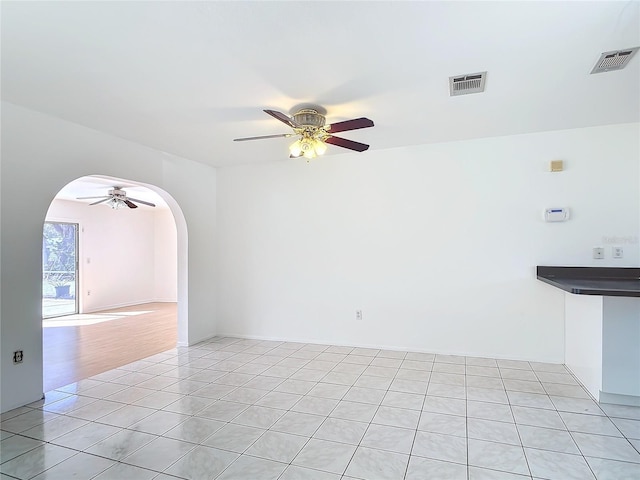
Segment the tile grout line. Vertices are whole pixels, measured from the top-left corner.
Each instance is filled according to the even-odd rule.
[[[112,412],[108,413],[104,415],[88,421],[88,424],[98,424],[103,425],[112,426],[119,429],[119,431],[128,430],[134,431],[136,430],[131,430],[131,426],[149,417],[155,413],[166,411],[164,412],[176,413],[168,410],[164,410],[164,408],[172,404],[165,405],[164,407],[160,408],[145,407],[134,403],[127,403],[121,400],[115,400],[111,399],[107,401],[109,401],[122,404],[122,406]],[[111,424],[105,423],[100,422],[99,420],[113,413],[122,409],[127,406],[137,406],[143,408],[148,408],[156,411],[148,415],[125,427],[116,426]],[[21,413],[14,415],[17,417],[23,414],[38,410],[52,414],[52,418],[32,427],[27,427],[24,431],[37,427],[39,425],[43,425],[48,422],[54,420],[58,418],[78,418],[80,417],[75,417],[71,414],[75,409],[62,413],[51,411],[45,409],[47,405],[44,404],[39,407],[27,406],[28,410]],[[387,394],[391,391],[392,385],[401,370],[402,362],[399,367],[395,367],[395,373],[390,382],[386,390],[383,390],[384,394],[382,400],[377,404],[375,412],[373,416],[369,422],[367,422],[367,427],[354,452],[354,456],[358,448],[362,446],[362,442],[365,436],[366,436],[366,432],[370,429],[372,425],[378,425],[373,423],[373,420],[379,411],[383,401]],[[344,398],[347,394],[350,389],[354,387],[358,380],[366,373],[366,369],[359,374],[350,386],[346,385],[347,391],[336,401],[338,402],[328,414],[324,415],[325,419],[314,431],[308,439],[307,441],[298,452],[302,451],[308,443],[309,441],[322,425],[328,418],[335,418],[329,416],[333,413],[341,401],[345,401]],[[467,475],[470,475],[469,468],[469,438],[468,433],[469,411],[469,399],[467,389],[468,386],[466,381],[468,376],[466,370],[467,365],[466,364],[467,360],[465,356],[465,371],[464,375],[465,381],[465,423],[467,430]],[[428,395],[428,389],[431,384],[431,377],[435,363],[435,354],[434,359],[431,363],[432,370],[429,373],[429,380],[426,382],[427,386],[427,391],[423,395],[422,403],[419,416],[418,417],[418,425],[414,428],[413,442],[411,448],[409,452],[409,461],[411,458],[411,452],[415,443],[420,421],[424,413],[423,409]],[[179,358],[181,354],[178,351],[172,358],[179,362],[174,369],[180,368],[182,366],[186,366],[189,368],[189,363],[197,362],[198,359],[204,358],[218,351],[223,351],[223,349],[215,349],[207,353],[208,349],[202,349],[196,353],[201,353],[201,355],[197,356],[193,359],[180,364]],[[60,391],[68,395],[56,401],[63,402],[65,398],[69,398],[70,396],[74,396],[80,398],[89,398],[94,400],[85,406],[89,405],[96,402],[101,399],[93,397],[86,396],[87,391],[89,391],[93,388],[97,388],[102,385],[94,385],[94,386],[87,389],[87,390],[80,393],[73,394],[63,390]],[[34,439],[36,441],[42,442],[46,444],[58,445],[51,442],[60,436],[62,436],[83,427],[76,427],[76,428],[57,437],[54,437],[48,440],[41,440],[31,436],[25,435],[21,432],[14,434],[11,432],[7,432],[12,435],[6,438],[8,439],[16,435],[21,437]],[[614,423],[608,413],[601,410],[602,414],[603,413],[602,417],[598,416],[600,418],[607,418],[610,422],[614,424],[614,428],[622,435],[614,438],[622,438],[626,440],[636,452],[637,448],[631,443],[629,438],[625,436],[618,426],[618,425]],[[297,369],[286,378],[280,377],[268,377],[271,378],[281,378],[281,383],[273,387],[269,390],[266,391],[269,393],[276,392],[276,388],[280,385],[288,380],[291,380],[291,376],[303,369],[304,365],[308,364],[312,360],[308,360],[305,364]],[[69,459],[78,455],[78,453],[84,453],[84,454],[98,457],[102,458],[106,458],[111,461],[128,465],[127,463],[119,460],[115,460],[107,457],[103,457],[91,453],[87,453],[86,450],[95,444],[90,445],[87,449],[79,451],[73,448],[65,447],[63,448],[69,448],[69,450],[73,450],[76,452]],[[560,418],[564,427],[563,431],[567,431],[573,440],[573,433],[578,433],[570,430],[564,418],[560,415],[560,411],[554,402],[552,400],[553,410],[549,411],[555,411]],[[194,367],[190,367],[199,370],[199,371],[195,373],[191,373],[188,377],[183,378],[177,377],[177,381],[170,385],[174,385],[182,381],[189,380],[190,377],[206,372],[208,370],[217,371],[206,367],[202,368]],[[217,379],[227,375],[232,374],[238,369],[251,363],[252,363],[252,360],[246,361],[245,358],[245,362],[240,366],[232,370],[225,372],[225,374],[209,382],[207,382],[207,385],[215,385]],[[538,372],[532,368],[530,363],[528,363],[530,369],[533,373],[537,379],[537,381],[541,386],[542,390],[545,392],[545,396],[551,400],[549,393],[538,375]],[[272,425],[268,428],[264,429],[264,432],[246,448],[243,453],[242,453],[230,464],[226,468],[233,464],[239,458],[253,445],[261,438],[262,438],[267,431],[273,431],[270,429],[274,426]],[[340,373],[346,373],[344,372],[336,372],[335,369],[336,367],[344,362],[345,358],[341,359],[343,360],[338,361],[336,365],[331,368],[331,370],[324,372],[324,376],[319,379],[320,380],[313,382],[317,385],[323,381],[321,380],[328,375],[333,372]],[[146,388],[144,387],[139,387],[135,384],[127,383],[129,384],[118,384],[115,382],[111,382],[112,378],[111,380],[100,381],[104,384],[113,383],[119,385],[123,385],[124,387],[121,391],[126,390],[130,388]],[[225,394],[225,396],[230,394],[238,389],[243,388],[250,380],[245,381],[247,382],[237,385],[220,384],[234,388]],[[290,358],[292,354],[302,349],[302,347],[299,347],[295,349],[290,349],[291,351],[287,356],[283,357],[280,361],[275,364],[270,365],[269,368],[277,365],[284,360]],[[241,355],[253,347],[251,346],[246,346],[243,350],[237,351],[229,350],[229,352],[233,352],[232,356],[226,358],[230,359],[237,355]],[[512,409],[514,405],[511,402],[511,397],[507,393],[507,391],[503,385],[503,390],[507,399],[507,404],[510,408],[512,417],[513,417],[513,413]],[[220,397],[213,399],[207,398],[214,401],[210,404],[212,405],[221,401],[230,401],[244,405],[248,405],[242,402],[238,402],[231,400],[223,400],[224,396],[222,398]],[[582,453],[582,449],[578,446],[579,456],[585,461],[589,467],[591,472],[593,472],[591,465],[587,462],[584,454]],[[519,424],[515,423],[515,418],[513,418],[516,429],[520,443],[520,447],[523,448],[522,439],[519,429],[517,428]],[[377,358],[384,358],[379,356],[380,353],[380,349],[377,354],[371,357],[371,359],[367,365],[367,368],[370,367],[372,362]],[[198,412],[199,412],[208,407],[202,407],[204,408],[193,413],[187,414],[188,418],[198,418]],[[281,347],[285,343],[281,342],[276,346],[271,347],[271,349],[261,355],[265,355],[272,351]],[[145,396],[138,399],[134,400],[134,402],[150,396],[154,395],[153,391],[154,392],[165,392],[165,390],[156,390],[150,389],[153,392]],[[247,406],[244,411],[239,413],[227,421],[225,421],[225,425],[229,425],[235,418],[243,413],[248,408]],[[182,395],[181,399],[182,398],[187,398],[197,393],[197,390],[194,390]],[[156,437],[153,441],[161,437],[164,438],[172,438],[170,437],[165,437],[164,434],[168,432],[168,430],[162,434],[151,434]],[[191,449],[196,448],[197,445],[202,445],[202,443],[195,443],[188,441],[184,441],[193,445]],[[576,397],[566,396],[563,394],[556,395],[561,398],[574,399]],[[145,373],[136,371],[126,370],[130,373],[125,373],[123,376],[131,374],[140,373]],[[149,444],[146,444],[133,451],[127,454],[130,455],[143,448]],[[290,409],[284,409],[285,413],[278,418],[281,418],[288,413],[293,411],[289,408]],[[154,362],[155,365],[163,364],[164,361],[167,361],[171,359],[166,359],[158,362]],[[301,397],[294,405],[298,403],[301,399],[306,397],[308,393],[304,394],[300,394]],[[163,376],[162,374],[154,374],[150,378],[157,378]],[[501,380],[505,379],[504,378],[501,371],[498,365],[498,371],[500,375]],[[351,459],[347,464],[343,473],[343,475],[346,473],[346,469],[350,463],[353,459],[353,455]],[[97,442],[98,443],[118,433],[118,432],[112,434]],[[326,347],[322,352],[318,353],[315,358],[320,355],[320,353],[326,352],[330,347]],[[525,454],[525,459],[527,463],[530,473],[532,472],[528,463],[528,458]],[[408,461],[404,476],[408,475],[408,469],[409,463]],[[172,463],[171,465],[173,465],[187,454],[186,452],[184,455]],[[540,407],[528,407],[532,409],[540,410]],[[255,378],[261,374],[250,374]],[[223,359],[211,365],[212,366],[223,361]],[[275,408],[279,410],[283,410],[276,407],[264,407],[267,408]],[[447,397],[440,397],[439,395],[435,395],[435,397],[442,398],[449,398]],[[404,352],[404,357],[406,360],[407,353],[408,352]],[[293,460],[285,465],[292,465]],[[256,402],[249,404],[249,406],[254,406]],[[238,343],[242,340],[237,340],[232,343]],[[149,365],[144,368],[150,368],[154,365]],[[285,467],[285,469],[281,475],[284,475],[284,473],[288,467]],[[115,392],[110,395],[116,395],[119,392]],[[184,421],[178,424],[179,425],[188,420],[186,418]],[[219,473],[219,476],[223,474],[224,470]],[[606,460],[610,460],[604,457],[599,457]],[[518,379],[516,378],[506,377],[509,379]],[[68,459],[66,459],[56,465],[62,463]],[[21,455],[28,453],[29,452],[23,452]],[[578,412],[572,412],[576,414],[581,414]],[[167,392],[170,393],[174,393],[179,394],[176,392]],[[477,401],[483,402],[483,399]],[[184,413],[179,413],[180,415],[184,415]],[[279,392],[282,393],[290,393],[288,392]],[[489,404],[494,402],[488,401]],[[388,450],[380,449],[383,451],[387,451]],[[253,455],[245,454],[252,457]],[[156,472],[155,470],[151,470],[149,471]],[[279,353],[283,353],[281,349]],[[573,413],[568,411],[565,413]],[[215,435],[216,431],[211,436]],[[548,450],[549,451],[555,451],[557,450]],[[521,393],[526,393],[526,389],[525,391]],[[343,385],[341,384],[334,384],[337,385]],[[53,401],[52,404],[57,402]],[[499,420],[492,420],[495,421],[501,421]],[[540,428],[546,428],[544,427],[537,427]],[[35,446],[34,449],[39,447]],[[262,457],[255,457],[258,458],[264,458]],[[508,366],[503,368],[509,368]],[[580,387],[584,389],[582,385]],[[519,392],[516,389],[515,392]],[[172,403],[175,403],[179,400],[175,400],[177,401]],[[556,372],[550,372],[553,373],[558,373]],[[564,384],[558,384],[561,385],[566,385]],[[136,363],[141,361],[131,363]],[[543,451],[548,451],[543,449]],[[165,470],[169,468],[168,466]],[[224,346],[228,346],[228,344]],[[350,354],[346,354],[347,356]],[[557,451],[559,453],[562,452]],[[260,399],[256,400],[259,401]],[[158,473],[161,474],[162,472]]]

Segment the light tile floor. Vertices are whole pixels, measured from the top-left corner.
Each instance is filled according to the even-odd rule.
[[[314,480],[364,479],[369,480],[461,480],[588,479],[609,480],[640,479],[640,408],[595,403],[563,365],[310,344],[218,338],[191,347],[174,349],[47,393],[45,400],[2,414],[0,428],[0,479],[155,480],[185,479]]]

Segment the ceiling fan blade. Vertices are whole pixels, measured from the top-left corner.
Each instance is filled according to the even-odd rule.
[[[138,208],[138,206],[134,204],[134,203],[127,199],[126,199],[122,201],[130,208]]]
[[[261,136],[247,137],[234,139],[233,141],[243,141],[260,139],[277,138],[286,137],[290,137],[296,135],[293,133],[288,133],[286,134],[278,134]]]
[[[373,127],[375,122],[365,117],[354,119],[335,123],[331,124],[328,129],[328,133],[333,133],[364,128]]]
[[[352,150],[362,152],[368,149],[369,145],[338,137],[330,136],[324,140],[324,142],[330,144],[338,146]]]
[[[111,199],[110,195],[109,197],[104,198],[101,200],[89,204],[90,206],[99,204],[107,201]]]
[[[289,158],[298,158],[303,157],[303,154],[301,153],[298,155],[296,155],[290,154]]]
[[[277,119],[293,128],[298,128],[299,126],[298,124],[293,121],[290,117],[283,113],[277,111],[264,109],[264,112],[272,116]]]
[[[111,198],[108,196],[89,196],[87,197],[76,197],[76,199],[82,200],[86,199],[90,199],[107,198]]]
[[[157,206],[156,205],[150,202],[145,201],[129,197],[128,196],[128,200],[129,200],[146,205],[153,207]],[[134,208],[136,207],[132,207],[130,208]]]

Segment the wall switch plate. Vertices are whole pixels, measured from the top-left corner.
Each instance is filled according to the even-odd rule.
[[[593,258],[596,259],[604,259],[605,257],[605,251],[604,247],[594,247],[593,250]]]
[[[618,259],[623,258],[623,248],[621,247],[612,247],[612,257]]]

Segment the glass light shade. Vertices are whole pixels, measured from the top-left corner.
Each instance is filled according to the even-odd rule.
[[[326,144],[320,140],[310,137],[304,136],[289,146],[291,155],[295,157],[303,156],[307,159],[312,159],[319,155],[324,154],[327,148]]]
[[[315,143],[314,148],[317,155],[322,155],[326,152],[327,148],[326,144],[320,140],[316,140]]]
[[[113,209],[121,209],[126,207],[126,205],[122,200],[115,198],[113,198],[106,203]]]
[[[301,142],[302,141],[298,140],[297,141],[290,145],[289,150],[290,148],[290,154],[295,157],[301,156],[302,152],[302,147]]]
[[[315,157],[314,141],[312,138],[304,137],[300,142],[302,153],[305,158],[310,159]]]

